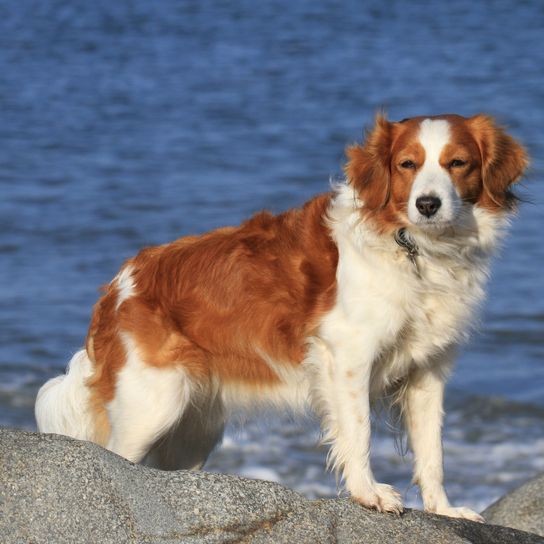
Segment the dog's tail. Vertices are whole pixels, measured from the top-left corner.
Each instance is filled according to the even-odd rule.
[[[90,393],[87,382],[93,372],[92,364],[85,350],[81,350],[74,355],[69,364],[65,374],[48,380],[40,389],[37,396],[35,408],[35,415],[39,432],[54,433],[70,436],[78,439],[96,441],[97,430],[95,418],[91,408]]]

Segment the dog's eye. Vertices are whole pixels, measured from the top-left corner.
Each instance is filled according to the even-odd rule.
[[[449,163],[449,167],[452,168],[462,167],[466,165],[467,163],[466,161],[459,159],[454,159]]]
[[[400,163],[400,166],[405,169],[416,169],[416,165],[413,161],[409,160],[407,160]]]

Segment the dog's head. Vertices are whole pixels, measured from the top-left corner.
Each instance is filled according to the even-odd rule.
[[[374,220],[379,231],[390,231],[400,227],[413,226],[428,231],[441,231],[445,228],[457,225],[463,212],[474,205],[496,213],[511,210],[516,199],[510,189],[512,184],[518,181],[528,165],[527,155],[523,147],[507,134],[489,116],[479,115],[469,118],[451,114],[428,117],[416,117],[397,122],[389,122],[384,115],[378,115],[375,124],[362,145],[353,145],[347,149],[348,162],[345,168],[347,179],[363,203],[363,213]]]

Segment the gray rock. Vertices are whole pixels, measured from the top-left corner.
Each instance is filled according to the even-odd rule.
[[[203,472],[163,472],[132,464],[92,443],[73,440],[66,437],[0,429],[0,542],[62,543],[66,542],[91,543],[213,543],[236,542],[267,543],[401,543],[405,544],[444,543],[543,543],[542,537],[507,528],[442,517],[409,510],[400,517],[368,511],[347,499],[311,501],[277,484]]]
[[[506,495],[494,503],[484,511],[482,515],[491,523],[497,524],[538,534],[544,537],[544,472]]]

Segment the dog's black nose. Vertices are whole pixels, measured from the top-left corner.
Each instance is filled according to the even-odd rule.
[[[430,217],[436,213],[441,206],[441,201],[438,197],[432,196],[423,196],[416,199],[416,207],[421,214],[427,217]]]

